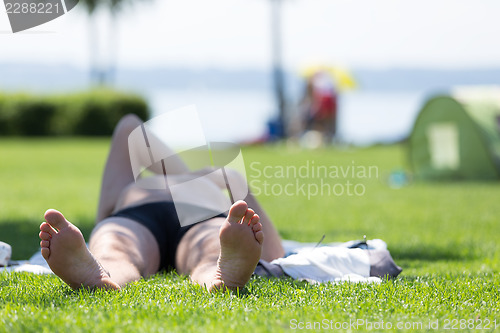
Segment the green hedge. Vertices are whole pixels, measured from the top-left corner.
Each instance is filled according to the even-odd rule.
[[[103,89],[65,95],[0,94],[0,136],[38,136],[61,135],[68,136],[72,135],[95,136],[111,135],[114,128],[121,117],[129,113],[134,113],[144,121],[150,118],[149,109],[145,100],[141,96],[110,90]]]

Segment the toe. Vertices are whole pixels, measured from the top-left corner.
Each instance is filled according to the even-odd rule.
[[[70,225],[70,223],[64,218],[63,214],[58,211],[53,209],[50,209],[46,211],[44,216],[46,220],[51,226],[56,228],[56,229],[60,230]]]
[[[262,229],[262,225],[261,223],[257,223],[252,226],[252,230],[255,232],[261,231]]]
[[[261,231],[259,231],[254,233],[255,237],[256,240],[261,244],[263,243],[264,239],[264,233]]]
[[[40,229],[42,233],[43,232],[47,233],[51,235],[55,234],[55,230],[46,222],[44,222],[40,225]]]
[[[245,216],[242,222],[242,224],[249,225],[252,218],[255,214],[255,212],[250,208],[248,208],[245,214]]]
[[[229,211],[229,214],[227,220],[231,223],[237,223],[241,221],[247,211],[248,207],[246,203],[246,202],[239,200],[232,205]]]
[[[42,247],[41,249],[41,253],[44,259],[47,260],[49,259],[50,255],[50,249],[47,247]]]
[[[259,222],[260,218],[257,214],[254,214],[250,221],[249,225],[253,227],[253,226]]]
[[[43,240],[47,241],[50,240],[51,236],[49,233],[42,231],[40,231],[39,236],[40,239]]]

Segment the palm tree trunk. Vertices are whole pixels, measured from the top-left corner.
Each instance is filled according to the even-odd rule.
[[[117,25],[118,27],[118,22],[116,12],[112,10],[110,16],[110,21],[109,42],[108,44],[109,48],[109,53],[107,73],[107,84],[112,85],[116,84],[116,77],[118,53],[118,46],[119,44],[118,39],[119,35]]]
[[[99,38],[98,29],[95,21],[95,17],[94,13],[89,13],[88,20],[88,38],[89,52],[90,84],[93,85],[99,85],[101,80],[101,76],[100,61],[99,62],[100,55]]]

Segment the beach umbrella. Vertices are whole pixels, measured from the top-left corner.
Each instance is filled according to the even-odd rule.
[[[316,64],[312,65],[304,66],[300,71],[301,76],[307,79],[311,78],[318,73],[324,73],[328,74],[335,83],[336,88],[340,91],[352,90],[357,88],[357,84],[355,79],[351,72],[347,69],[341,66],[327,65]]]

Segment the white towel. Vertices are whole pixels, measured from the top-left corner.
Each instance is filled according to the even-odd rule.
[[[369,258],[365,250],[359,249],[350,249],[342,247],[336,247],[324,246],[302,251],[284,258],[280,258],[272,261],[271,263],[280,265],[285,273],[295,279],[304,279],[311,282],[315,282],[319,283],[348,281],[353,282],[380,282],[381,280],[376,277],[370,277],[370,263]]]
[[[28,272],[38,274],[53,274],[50,268],[45,260],[42,256],[40,251],[37,251],[29,260],[13,261],[8,262],[10,265],[6,267],[0,267],[0,272],[4,271],[9,272]]]

